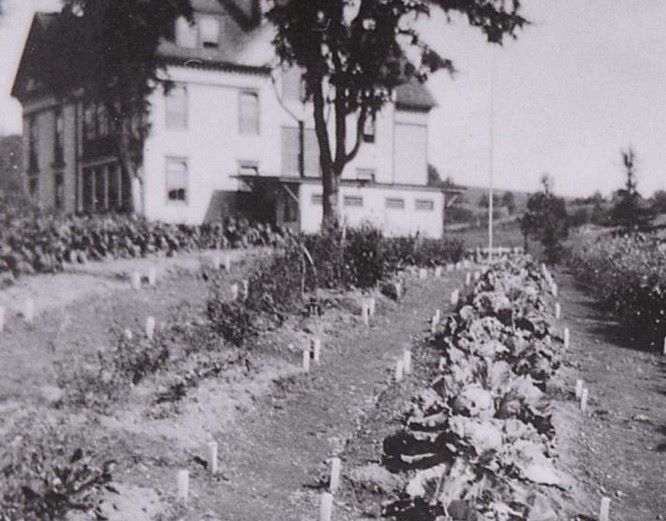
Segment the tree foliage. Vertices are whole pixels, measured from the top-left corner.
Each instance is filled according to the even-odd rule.
[[[167,65],[157,51],[161,40],[169,35],[176,19],[183,16],[191,20],[192,12],[189,0],[67,0],[52,27],[48,48],[41,52],[40,73],[53,93],[64,98],[81,88],[87,100],[103,104],[108,112],[111,126],[117,135],[117,150],[121,168],[126,176],[139,178],[138,170],[142,160],[143,143],[149,131],[148,116],[150,94],[160,85],[167,86],[160,74]]]
[[[625,186],[615,192],[615,200],[614,205],[611,211],[611,219],[613,224],[622,227],[628,231],[644,230],[648,228],[654,217],[654,213],[637,189],[637,182],[635,170],[636,162],[636,155],[633,149],[630,147],[625,150],[621,150],[622,160],[626,175],[626,179]]]
[[[552,179],[547,175],[543,175],[541,183],[541,190],[534,194],[528,199],[526,212],[521,219],[521,230],[526,240],[531,238],[540,242],[544,249],[544,253],[548,261],[554,263],[561,259],[562,251],[562,241],[568,237],[568,217],[564,199],[555,195],[552,191]]]
[[[416,21],[430,14],[432,8],[440,8],[449,17],[457,13],[465,17],[470,25],[481,30],[491,43],[501,43],[506,35],[515,36],[516,31],[527,22],[520,14],[520,0],[272,0],[267,16],[277,29],[273,44],[282,64],[299,66],[304,72],[307,99],[313,102],[315,127],[320,153],[323,188],[323,224],[337,224],[339,183],[345,165],[355,157],[362,143],[362,132],[366,119],[374,117],[399,85],[414,79],[423,81],[432,72],[442,69],[454,72],[452,60],[441,57],[422,40]],[[332,107],[333,137],[328,133],[326,109]],[[348,132],[348,118],[355,129],[355,135]]]

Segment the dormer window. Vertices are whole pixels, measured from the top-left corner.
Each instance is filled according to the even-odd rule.
[[[212,48],[217,49],[219,45],[220,33],[220,23],[218,19],[211,17],[204,17],[198,21],[201,43],[204,48]]]

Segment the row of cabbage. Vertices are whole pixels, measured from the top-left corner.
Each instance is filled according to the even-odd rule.
[[[628,333],[643,342],[660,344],[666,335],[666,242],[653,235],[636,234],[631,236],[607,237],[577,247],[573,250],[570,261],[570,265],[577,279],[585,285],[607,310],[611,312],[617,317]]]
[[[119,215],[79,217],[73,216],[31,215],[5,216],[0,227],[0,280],[6,283],[21,275],[36,273],[52,273],[62,271],[65,263],[118,258],[133,258],[155,253],[170,255],[176,252],[202,249],[235,248],[254,246],[271,246],[280,242],[284,233],[261,223],[252,223],[245,219],[228,218],[222,222],[199,225],[177,225],[150,221],[140,217]]]
[[[528,258],[521,257],[496,264],[487,271],[460,303],[457,312],[441,324],[433,340],[442,357],[433,382],[415,396],[402,428],[385,439],[383,461],[388,470],[399,473],[405,480],[403,492],[384,506],[384,515],[404,521],[467,520],[506,520],[557,519],[554,508],[544,491],[549,487],[561,484],[562,477],[553,466],[550,445],[554,432],[545,389],[560,363],[561,340],[553,334],[546,309],[548,282]]]

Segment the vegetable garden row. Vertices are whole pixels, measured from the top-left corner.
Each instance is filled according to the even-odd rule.
[[[644,343],[661,345],[666,334],[666,242],[654,236],[648,235],[633,235],[613,238],[607,237],[575,248],[571,255],[570,265],[575,275],[601,303],[605,309],[615,314],[627,332],[635,338]]]
[[[441,354],[440,364],[433,381],[414,396],[410,413],[404,418],[403,427],[384,439],[383,465],[401,478],[404,484],[401,494],[385,503],[383,514],[403,521],[468,520],[535,520],[560,518],[549,498],[547,488],[562,484],[562,476],[553,466],[550,442],[555,434],[546,391],[550,380],[560,364],[562,344],[552,329],[549,300],[550,282],[526,257],[494,264],[460,301],[457,311],[436,329],[431,341]]]

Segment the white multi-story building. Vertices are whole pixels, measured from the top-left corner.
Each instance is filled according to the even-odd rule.
[[[311,106],[302,102],[300,76],[296,70],[282,71],[276,63],[271,43],[272,27],[261,23],[260,0],[193,0],[195,23],[178,20],[172,40],[163,42],[159,51],[169,61],[166,73],[175,86],[167,92],[156,88],[150,100],[150,133],[143,148],[142,186],[122,178],[115,151],[115,141],[103,104],[87,104],[80,94],[61,101],[43,89],[31,62],[32,55],[49,42],[49,27],[55,14],[35,15],[12,92],[23,106],[27,189],[40,206],[70,213],[123,212],[132,196],[135,210],[151,219],[182,223],[200,223],[235,214],[311,232],[318,230],[323,212],[317,145]],[[341,208],[345,219],[351,226],[369,220],[392,234],[422,233],[434,237],[441,236],[446,192],[428,185],[428,116],[435,103],[426,87],[416,82],[398,87],[394,100],[365,128],[360,153],[346,166],[341,185]]]

